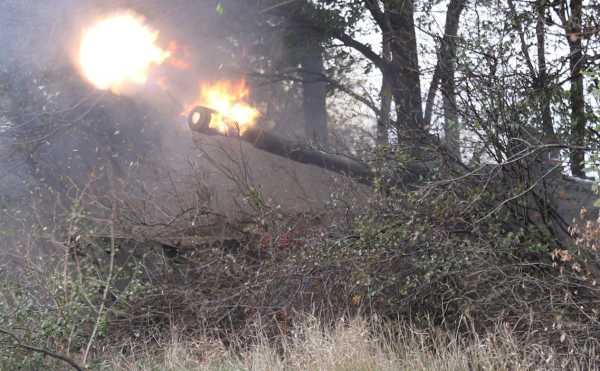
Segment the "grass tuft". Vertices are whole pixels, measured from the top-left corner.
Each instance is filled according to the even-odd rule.
[[[588,370],[597,369],[597,365],[588,362],[595,359],[595,349],[587,349],[587,356],[583,358],[561,354],[549,347],[520,344],[506,326],[499,326],[495,332],[483,337],[475,335],[468,336],[453,334],[434,329],[420,331],[409,326],[401,326],[394,328],[371,324],[362,319],[340,322],[332,329],[325,329],[316,319],[311,318],[296,328],[278,344],[268,341],[264,334],[256,333],[256,344],[248,347],[240,343],[227,348],[221,343],[204,339],[184,339],[173,330],[170,341],[158,346],[135,350],[129,355],[105,354],[101,370],[131,371],[208,371],[245,370],[294,371],[309,370],[332,371],[382,371],[409,370],[428,371],[451,370],[537,370],[559,369]],[[244,347],[244,351],[232,351]]]

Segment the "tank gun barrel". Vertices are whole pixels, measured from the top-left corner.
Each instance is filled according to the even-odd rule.
[[[206,107],[198,106],[191,111],[188,117],[188,124],[191,130],[205,135],[235,137],[251,144],[256,148],[300,163],[312,165],[334,172],[348,176],[364,184],[371,184],[373,175],[369,166],[359,161],[347,157],[318,150],[306,145],[282,138],[258,127],[247,128],[242,132],[234,125],[230,126],[229,131],[225,134],[209,126],[216,111]]]

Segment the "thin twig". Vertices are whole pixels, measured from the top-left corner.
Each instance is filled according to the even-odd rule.
[[[0,333],[4,334],[10,337],[15,341],[15,345],[23,349],[42,354],[62,361],[68,364],[75,369],[79,371],[85,371],[85,368],[70,358],[64,355],[60,354],[41,348],[36,347],[26,344],[22,343],[21,339],[15,334],[5,329],[0,328]]]
[[[113,276],[115,264],[116,246],[115,226],[116,212],[116,204],[114,192],[114,185],[111,183],[112,195],[112,212],[110,228],[111,240],[111,249],[108,276],[106,280],[102,298],[95,323],[83,356],[83,361],[85,364],[94,341],[104,313],[109,291],[112,285]]]
[[[488,213],[474,223],[477,224],[493,215],[495,213],[508,203],[522,197],[534,189],[540,182],[542,180],[553,172],[561,166],[561,163],[551,168],[544,174],[538,179],[532,185],[522,192],[514,196],[507,199],[502,202]]]
[[[260,10],[260,13],[266,13],[275,9],[291,4],[298,0],[286,0],[282,2]]]

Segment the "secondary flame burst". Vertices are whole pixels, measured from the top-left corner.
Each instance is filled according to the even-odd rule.
[[[240,135],[250,128],[254,126],[260,116],[260,112],[247,102],[250,95],[250,90],[245,81],[245,79],[238,82],[218,81],[213,83],[201,84],[199,96],[197,100],[185,110],[185,115],[197,106],[203,106],[212,109],[218,113],[213,114],[210,122],[209,127],[219,131],[224,134],[230,133],[230,130],[238,130]]]
[[[79,63],[83,76],[97,88],[103,90],[110,90],[117,94],[126,86],[130,84],[144,84],[148,79],[152,67],[161,64],[168,59],[171,53],[160,48],[157,44],[159,33],[146,25],[144,18],[132,12],[128,12],[103,18],[84,31],[79,48]]]
[[[168,47],[169,57],[168,61],[169,65],[177,69],[182,70],[188,70],[191,68],[191,64],[187,60],[187,50],[180,48],[177,42],[171,41]]]

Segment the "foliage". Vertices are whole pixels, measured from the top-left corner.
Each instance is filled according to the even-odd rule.
[[[151,237],[141,238],[131,218],[139,213],[130,203],[101,194],[99,198],[82,190],[65,214],[63,227],[53,229],[67,231],[62,255],[41,274],[33,269],[23,282],[40,282],[36,287],[13,285],[5,289],[0,326],[18,330],[24,341],[68,354],[83,354],[92,343],[89,364],[105,346],[116,347],[126,354],[135,351],[128,340],[152,346],[156,334],[167,334],[174,325],[187,338],[210,337],[235,348],[237,341],[252,345],[256,326],[271,341],[286,339],[306,313],[314,313],[325,327],[342,317],[358,314],[391,322],[400,319],[419,327],[438,326],[452,332],[484,334],[499,324],[509,326],[517,340],[552,348],[559,352],[577,352],[592,346],[600,328],[595,300],[598,294],[597,225],[593,219],[572,232],[578,236],[575,249],[559,247],[531,225],[511,222],[518,203],[490,213],[490,205],[504,198],[504,193],[488,185],[488,175],[473,176],[451,182],[440,181],[424,188],[385,187],[369,196],[363,209],[352,208],[342,194],[329,213],[289,214],[269,201],[255,188],[249,188],[246,198],[254,218],[241,222],[212,216],[191,228],[187,215],[211,214],[203,209],[176,216],[172,223],[162,227],[162,234],[196,242],[175,250]],[[48,360],[13,350],[3,356],[4,367],[20,364],[42,365]],[[227,238],[206,238],[207,227],[216,225]],[[114,206],[106,222],[99,224],[102,203]],[[118,233],[102,234],[113,225],[119,225]],[[110,275],[111,260],[116,266]]]

